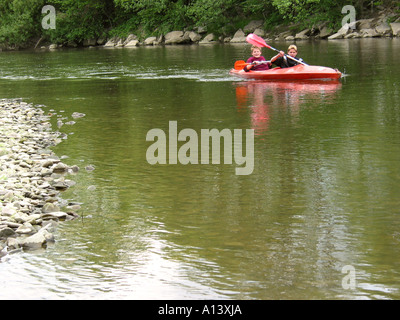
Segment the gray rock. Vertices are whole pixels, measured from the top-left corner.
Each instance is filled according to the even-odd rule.
[[[59,163],[55,166],[53,168],[53,173],[63,173],[67,172],[69,167],[65,164],[60,162],[61,163]]]
[[[54,163],[54,161],[50,159],[47,159],[43,161],[41,165],[43,168],[47,168],[52,166]]]
[[[375,28],[375,22],[374,24],[375,19],[371,18],[372,19],[361,19],[356,21],[356,28],[359,30],[366,29],[370,29]]]
[[[197,26],[197,31],[199,34],[203,34],[207,33],[207,27],[205,26],[199,26],[198,28]]]
[[[21,247],[22,247],[27,250],[34,250],[42,248],[47,246],[47,242],[52,240],[53,239],[54,239],[53,235],[46,230],[43,230],[43,229],[38,232],[26,238],[20,239],[19,243]]]
[[[88,171],[92,171],[96,169],[95,168],[93,165],[89,165],[84,168]]]
[[[125,40],[124,42],[123,40],[123,46],[125,46],[130,42],[136,40],[138,40],[138,37],[136,35],[132,34],[130,34]]]
[[[56,181],[55,180],[52,184],[52,188],[53,187],[57,190],[61,190],[63,191],[69,188],[70,186],[69,184],[64,181],[60,180]]]
[[[253,33],[260,37],[264,37],[266,33],[265,32],[262,28],[256,28]]]
[[[292,31],[285,31],[279,34],[278,35],[276,38],[276,40],[283,40],[287,38],[289,36],[293,36],[293,35]]]
[[[85,114],[83,113],[75,112],[70,116],[75,119],[85,117]]]
[[[120,40],[116,43],[115,47],[123,47],[125,42],[123,39],[118,39]]]
[[[233,43],[242,43],[246,42],[246,35],[242,29],[239,29],[234,35],[230,42]]]
[[[55,212],[43,213],[42,218],[42,219],[47,220],[51,220],[53,219],[58,220],[62,220],[66,218],[68,214],[64,212],[58,211],[60,212]]]
[[[375,28],[377,32],[381,35],[385,36],[389,36],[392,35],[392,29],[389,24],[385,21],[384,21]]]
[[[118,42],[119,44],[120,38],[118,37],[114,37],[110,39],[105,43],[104,47],[115,47],[117,44]]]
[[[188,32],[178,31],[171,31],[165,35],[165,43],[166,45],[175,44],[180,44],[187,43],[190,41],[189,34]]]
[[[17,228],[15,232],[21,234],[31,234],[35,232],[35,230],[32,225],[28,222],[25,222],[23,225],[18,228]]]
[[[349,24],[346,24],[334,34],[328,37],[328,40],[342,39],[350,32],[351,28]]]
[[[131,47],[135,47],[139,46],[139,40],[132,40],[127,43],[123,46],[128,48]]]
[[[351,33],[350,33],[345,36],[344,35],[344,39],[351,39],[356,38],[360,38],[363,36],[359,33],[357,32],[353,32]]]
[[[296,34],[294,37],[296,40],[304,40],[308,39],[311,33],[311,29],[306,29]]]
[[[0,238],[7,238],[15,235],[15,231],[11,228],[10,227],[7,227],[0,229]]]
[[[215,37],[213,33],[207,35],[198,43],[201,44],[208,44],[215,43]]]
[[[41,214],[31,214],[33,215],[29,215],[26,222],[28,222],[33,225],[36,225],[41,223],[42,221]]]
[[[200,41],[202,37],[199,33],[192,31],[190,32],[189,33],[189,37],[191,41],[195,43]]]
[[[18,239],[12,237],[8,237],[10,238],[7,238],[7,245],[9,250],[14,250],[19,248],[20,247],[20,243],[19,243]]]
[[[11,216],[15,214],[16,212],[16,208],[11,205],[6,205],[6,206],[2,208],[0,214],[4,216]]]
[[[256,29],[261,28],[263,27],[264,23],[264,21],[262,20],[253,20],[247,24],[243,29],[244,32],[247,33],[251,33],[255,31]]]
[[[149,37],[144,40],[143,44],[148,46],[149,45],[154,45],[156,43],[157,39],[157,37],[151,36],[153,37]]]
[[[391,23],[390,26],[391,27],[393,36],[400,36],[400,22],[395,22],[397,23]]]
[[[23,224],[11,221],[2,221],[1,224],[8,227],[13,228],[15,229],[20,227]]]
[[[381,35],[374,29],[376,28],[371,28],[367,29],[361,29],[360,31],[360,35],[361,33],[362,37],[367,38],[375,37],[379,37]]]
[[[28,219],[29,217],[29,215],[25,213],[21,212],[17,212],[13,217],[13,218],[15,221],[15,222],[24,224]],[[21,208],[17,209],[20,210],[20,209]]]

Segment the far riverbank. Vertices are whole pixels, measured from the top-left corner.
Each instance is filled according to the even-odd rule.
[[[327,23],[321,23],[299,31],[298,24],[277,27],[272,30],[263,29],[264,21],[260,20],[253,20],[242,29],[237,30],[232,36],[221,36],[217,37],[214,33],[207,33],[206,29],[199,28],[195,30],[180,30],[172,31],[157,37],[153,36],[142,39],[136,34],[131,34],[127,37],[121,37],[117,36],[107,39],[102,38],[85,40],[82,44],[75,43],[61,44],[49,44],[46,46],[41,46],[42,49],[56,49],[66,47],[76,47],[81,46],[86,47],[103,46],[107,48],[113,48],[145,46],[168,45],[193,44],[242,43],[246,43],[246,36],[250,33],[254,33],[268,41],[285,41],[292,42],[308,40],[339,40],[361,38],[396,37],[400,37],[400,17],[395,19],[396,22],[388,22],[389,18],[393,19],[398,16],[394,13],[390,14],[382,14],[378,17],[366,19],[357,20],[349,24],[346,24],[338,30],[334,30],[329,28]]]
[[[269,41],[283,41],[294,42],[306,40],[335,40],[359,38],[400,37],[400,11],[392,7],[382,7],[381,9],[361,16],[355,16],[353,20],[343,15],[344,20],[340,28],[332,28],[332,21],[322,21],[316,22],[311,19],[307,22],[286,23],[270,26],[267,20],[249,20],[238,29],[222,30],[213,33],[206,25],[202,27],[187,27],[162,33],[156,29],[152,32],[144,32],[141,27],[121,34],[114,30],[100,32],[101,36],[86,37],[82,40],[75,40],[52,42],[45,36],[34,38],[24,45],[18,45],[0,44],[0,50],[37,49],[51,49],[85,47],[95,47],[99,46],[109,48],[167,45],[188,44],[246,43],[246,36],[252,32]]]

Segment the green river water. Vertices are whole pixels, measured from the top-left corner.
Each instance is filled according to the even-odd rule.
[[[235,61],[249,57],[249,45],[222,45],[147,47],[127,49],[75,49],[55,51],[0,52],[0,98],[21,98],[25,101],[46,106],[45,110],[71,120],[73,111],[87,115],[59,129],[69,137],[53,150],[60,156],[67,155],[65,163],[81,167],[79,174],[68,177],[77,183],[62,195],[65,200],[83,203],[79,219],[60,224],[55,234],[56,242],[43,251],[21,252],[9,255],[0,263],[0,298],[23,299],[368,299],[400,299],[400,90],[400,39],[356,39],[347,41],[297,42],[301,57],[310,64],[335,67],[347,73],[339,82],[265,82],[243,81],[228,74]],[[236,164],[182,164],[150,165],[145,155],[152,142],[146,141],[147,132],[157,127],[168,133],[169,121],[177,121],[178,131],[189,127],[199,133],[203,129],[254,129],[254,169],[251,175],[235,175]],[[275,52],[264,49],[263,55],[269,59]],[[285,49],[288,43],[273,43],[274,47]],[[84,170],[87,165],[94,165],[95,171]]]

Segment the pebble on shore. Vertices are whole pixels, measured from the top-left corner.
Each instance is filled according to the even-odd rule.
[[[49,148],[61,142],[61,133],[52,130],[50,120],[51,115],[47,114],[38,106],[34,106],[18,99],[8,100],[2,99],[0,103],[0,258],[13,250],[28,250],[46,247],[48,243],[54,241],[53,233],[58,221],[73,219],[77,217],[76,213],[68,209],[64,212],[60,209],[64,204],[59,194],[70,185],[65,176],[70,172],[74,171],[61,161]]]

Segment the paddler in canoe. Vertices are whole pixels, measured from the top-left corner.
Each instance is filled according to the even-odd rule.
[[[288,51],[287,55],[291,57],[297,59],[295,60],[291,59],[287,57],[283,51],[280,51],[277,55],[272,58],[271,57],[271,62],[275,65],[281,68],[286,68],[295,66],[301,63],[302,62],[304,63],[303,59],[298,57],[297,58],[298,51],[297,46],[293,44],[288,47]]]
[[[251,48],[252,57],[247,60],[243,70],[247,72],[251,70],[254,71],[263,71],[271,69],[273,64],[281,68],[287,68],[292,67],[299,64],[303,62],[303,58],[296,58],[298,51],[296,45],[290,45],[288,49],[288,55],[297,60],[293,60],[287,57],[283,51],[281,51],[268,62],[262,55],[261,48],[257,46],[253,45]]]
[[[266,59],[262,56],[262,52],[260,47],[252,45],[251,49],[252,57],[249,58],[246,62],[247,65],[245,65],[243,70],[247,72],[251,71],[249,70],[256,71],[262,71],[269,70],[272,65],[270,61],[266,61]]]

